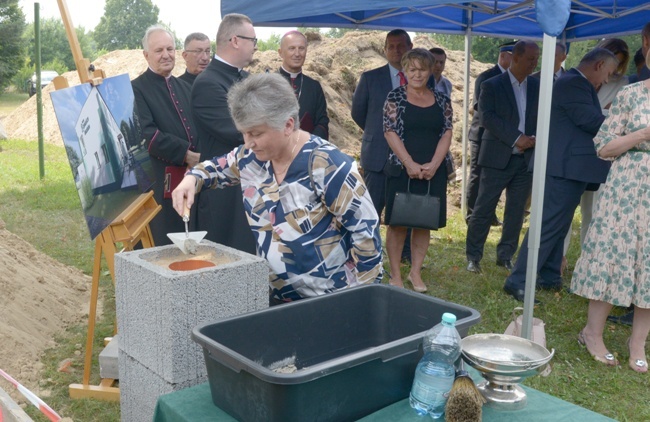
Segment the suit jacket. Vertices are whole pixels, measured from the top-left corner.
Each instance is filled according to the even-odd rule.
[[[480,124],[480,114],[478,111],[478,105],[481,89],[481,84],[485,81],[502,73],[499,66],[495,65],[494,67],[485,71],[478,75],[475,81],[473,104],[474,113],[468,134],[468,140],[475,142],[480,142],[484,129]]]
[[[498,169],[503,169],[507,166],[512,154],[513,145],[521,134],[518,128],[520,120],[515,96],[508,71],[500,75],[492,78],[482,83],[479,101],[480,123],[485,129],[481,139],[481,147],[479,153],[478,162],[480,166]],[[539,80],[528,75],[527,82],[526,113],[525,120],[525,134],[530,136],[536,134],[539,93]],[[532,147],[523,153],[528,164],[532,155]]]
[[[605,182],[610,166],[610,162],[598,158],[593,140],[605,118],[602,113],[597,94],[592,84],[575,69],[571,69],[554,83],[551,109],[547,169],[547,175],[590,183],[601,183]]]
[[[362,73],[353,97],[351,113],[352,118],[363,131],[360,159],[361,167],[365,170],[377,172],[381,172],[388,158],[389,147],[385,138],[383,128],[383,110],[387,95],[393,89],[389,66],[387,65]]]
[[[236,128],[230,116],[227,104],[227,93],[232,85],[249,74],[237,69],[217,59],[213,59],[205,70],[198,75],[192,87],[192,106],[193,116],[199,132],[199,149],[202,161],[226,154],[243,143],[243,136]]]
[[[321,84],[317,81],[301,72],[298,76],[295,81],[296,86],[292,86],[298,98],[299,104],[299,113],[300,129],[304,130],[317,136],[327,141],[329,137],[329,118],[327,112],[327,106],[326,99]],[[291,84],[291,75],[280,67],[279,73]]]

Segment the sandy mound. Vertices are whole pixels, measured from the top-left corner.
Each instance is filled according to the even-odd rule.
[[[331,120],[330,127],[331,141],[353,156],[359,155],[361,132],[350,116],[350,108],[354,89],[361,73],[385,64],[383,53],[385,32],[349,32],[341,39],[322,38],[316,34],[309,34],[310,41],[307,59],[304,68],[305,73],[321,82],[328,101],[328,113]],[[102,68],[108,76],[128,73],[133,80],[147,68],[141,50],[124,50],[112,52],[97,59],[94,63],[97,68]],[[454,140],[461,140],[464,61],[464,53],[460,51],[449,51],[445,74],[453,84],[454,126]],[[30,140],[37,140],[35,96],[5,118],[4,124],[9,137]],[[62,140],[50,98],[48,94],[54,88],[50,85],[44,89],[44,137],[46,142],[63,145]],[[257,52],[250,68],[251,73],[263,72],[267,69],[274,71],[280,67],[280,59],[276,51]],[[478,74],[492,66],[479,62],[471,62],[471,88],[473,92],[473,81]],[[436,45],[426,36],[419,36],[413,41],[416,47],[430,48]],[[185,64],[179,51],[176,55],[177,63],[173,74],[178,75],[184,72]],[[68,72],[64,74],[71,86],[79,83],[77,72]],[[452,151],[460,164],[460,143],[454,143]]]
[[[56,345],[53,339],[54,335],[64,330],[68,325],[81,322],[88,312],[90,278],[77,269],[66,266],[33,248],[29,243],[6,230],[4,222],[0,220],[0,361],[0,367],[32,391],[38,392],[39,373],[42,369],[40,358],[43,351]],[[12,388],[3,388],[16,399],[23,402],[24,398]]]

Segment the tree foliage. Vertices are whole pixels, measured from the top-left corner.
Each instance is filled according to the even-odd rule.
[[[18,0],[0,0],[0,90],[9,85],[11,79],[20,69],[24,62],[23,50],[24,40],[20,37],[23,33],[25,25],[25,17],[21,9],[18,4]]]
[[[60,19],[55,18],[41,19],[40,27],[41,31],[41,63],[64,63],[66,70],[74,70],[76,67],[64,25]],[[97,56],[96,44],[89,32],[88,34],[82,26],[75,29],[83,57],[93,61]],[[30,23],[26,28],[23,38],[28,41],[28,48],[29,66],[34,66],[36,61],[35,56],[35,43],[34,24]]]
[[[499,52],[499,46],[514,40],[510,38],[497,38],[478,36],[472,38],[472,48],[471,52],[473,59],[485,63],[496,63]],[[446,49],[460,51],[465,51],[465,43],[464,36],[460,35],[438,34],[429,34],[430,38],[437,44]]]
[[[98,47],[111,51],[119,49],[134,49],[141,48],[141,40],[147,28],[152,25],[158,23],[159,8],[153,4],[151,0],[107,0],[105,4],[104,14],[101,19],[94,32],[94,38],[97,43]]]
[[[279,49],[281,36],[275,33],[272,33],[267,40],[258,40],[258,50],[261,51],[273,50],[277,51]]]

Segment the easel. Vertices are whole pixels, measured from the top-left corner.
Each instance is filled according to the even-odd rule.
[[[95,247],[92,282],[84,365],[84,371],[82,384],[71,384],[69,388],[70,398],[92,398],[110,401],[120,401],[119,387],[115,387],[116,379],[102,379],[99,385],[90,385],[90,378],[92,363],[92,356],[102,255],[106,261],[115,287],[114,256],[118,251],[118,243],[122,245],[121,251],[130,251],[139,243],[145,248],[155,246],[149,224],[162,207],[153,199],[153,191],[141,195],[126,209],[105,229],[95,238]],[[105,77],[103,70],[94,68],[88,59],[82,57],[82,53],[75,30],[72,24],[65,0],[57,0],[79,77],[81,83],[89,83],[94,86],[100,85]],[[53,80],[56,89],[63,89],[68,87],[68,82],[64,77],[60,76]]]
[[[154,243],[149,223],[162,207],[153,199],[153,191],[141,195],[126,209],[105,229],[95,238],[95,248],[88,327],[85,352],[84,371],[82,384],[71,384],[69,388],[70,398],[94,398],[109,401],[119,401],[119,387],[114,387],[116,380],[112,379],[102,379],[98,386],[90,385],[90,376],[92,364],[92,356],[101,264],[102,254],[105,258],[115,286],[114,255],[118,252],[116,244],[120,242],[123,246],[122,251],[131,251],[140,241],[143,248],[153,247]]]

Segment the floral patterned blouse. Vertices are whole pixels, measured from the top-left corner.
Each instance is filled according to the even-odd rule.
[[[253,152],[241,146],[227,154],[201,163],[188,172],[198,178],[197,189],[241,185],[245,211],[256,240],[257,254],[267,260],[271,269],[270,282],[273,296],[280,300],[288,301],[321,295],[342,288],[380,281],[382,276],[382,248],[377,214],[354,161],[328,142],[312,135],[291,163],[283,181],[279,186],[275,179],[271,162],[258,160]],[[311,179],[308,169],[310,160],[312,165]],[[220,218],[216,210],[213,218]]]
[[[406,85],[402,85],[389,92],[384,107],[384,115],[383,120],[384,132],[394,131],[403,142],[404,138],[403,136],[404,132],[403,115],[406,108],[407,98]],[[436,102],[443,111],[444,123],[441,132],[436,136],[440,139],[447,130],[453,129],[453,113],[451,100],[447,95],[428,86],[429,89],[433,92]],[[402,163],[394,152],[390,149],[389,154],[389,160],[391,164],[402,165]]]

